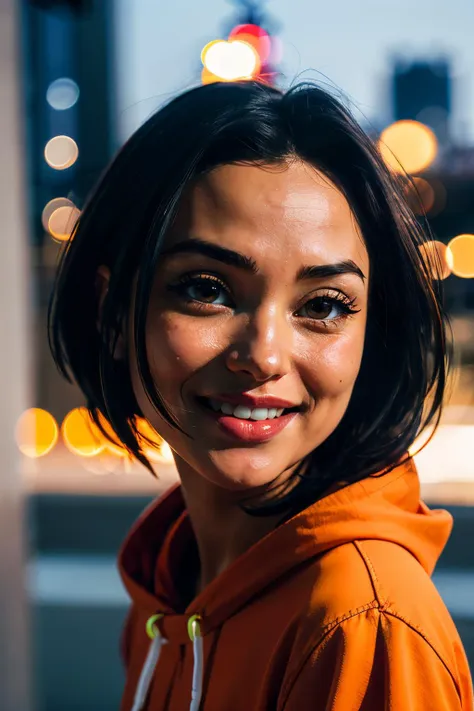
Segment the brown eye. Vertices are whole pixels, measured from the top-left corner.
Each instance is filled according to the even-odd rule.
[[[181,298],[189,302],[196,302],[204,304],[224,306],[230,306],[231,302],[227,288],[221,281],[216,278],[209,276],[186,276],[177,284],[171,285],[167,288],[176,293]]]
[[[312,299],[305,303],[299,311],[298,315],[318,321],[321,321],[326,323],[335,322],[359,311],[354,306],[355,299],[351,299],[341,292],[334,292],[334,296],[327,294],[323,294]]]
[[[192,299],[208,303],[214,303],[219,300],[219,298],[222,294],[223,290],[220,284],[213,282],[207,279],[203,279],[196,283],[188,285],[187,289],[187,293]]]
[[[336,300],[326,297],[318,297],[306,303],[301,311],[306,312],[301,315],[318,320],[324,320],[337,318],[342,310]]]

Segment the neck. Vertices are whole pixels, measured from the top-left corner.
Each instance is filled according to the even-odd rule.
[[[277,526],[282,516],[255,517],[248,514],[242,509],[242,492],[229,492],[207,480],[178,458],[176,462],[180,476],[183,493],[197,543],[200,560],[200,575],[196,585],[196,595],[208,585],[241,555]]]

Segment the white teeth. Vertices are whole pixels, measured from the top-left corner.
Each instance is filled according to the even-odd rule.
[[[254,412],[256,412],[245,406],[239,405],[234,408],[232,413],[236,418],[243,419],[249,419],[252,415],[252,419],[254,419]]]
[[[251,419],[259,421],[268,419],[269,415],[269,409],[267,408],[256,408],[252,410],[251,415]]]
[[[249,419],[257,421],[261,421],[281,416],[284,412],[284,408],[256,408],[252,409],[244,405],[239,405],[235,406],[229,403],[223,402],[210,398],[209,403],[212,409],[216,412],[220,411],[224,414],[233,416],[240,419]]]

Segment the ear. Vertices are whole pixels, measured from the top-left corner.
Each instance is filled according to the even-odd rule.
[[[108,266],[102,265],[97,270],[95,285],[98,305],[96,324],[98,330],[100,331],[104,304],[108,292],[111,274]],[[126,352],[125,343],[122,332],[117,341],[114,353],[114,358],[117,360],[124,360]]]

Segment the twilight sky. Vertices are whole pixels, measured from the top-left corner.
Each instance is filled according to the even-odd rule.
[[[447,55],[451,58],[454,79],[453,94],[453,134],[461,140],[474,142],[474,0],[335,0],[323,2],[316,0],[268,0],[266,7],[268,14],[279,23],[284,52],[281,66],[287,85],[303,73],[305,77],[328,80],[343,90],[366,117],[380,123],[390,121],[390,104],[387,86],[393,56],[401,56],[409,60]],[[119,135],[123,139],[165,100],[182,90],[198,83],[200,70],[200,50],[209,41],[223,36],[235,16],[235,6],[224,0],[116,0],[116,48],[117,100]]]

